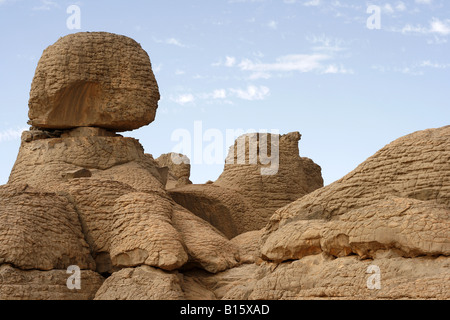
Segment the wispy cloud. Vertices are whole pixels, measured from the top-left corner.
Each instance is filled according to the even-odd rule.
[[[338,65],[334,63],[328,63],[326,62],[334,60],[332,55],[323,53],[315,53],[311,54],[293,54],[279,57],[273,62],[269,63],[265,63],[258,61],[253,61],[245,58],[238,66],[242,71],[247,71],[252,72],[250,79],[270,78],[273,72],[281,73],[298,72],[303,73],[312,72],[316,72],[319,74],[352,74],[353,71],[345,68],[342,64]]]
[[[302,4],[305,6],[319,6],[321,4],[321,0],[309,0],[311,1],[307,1]]]
[[[32,10],[37,11],[48,11],[52,9],[53,8],[58,8],[59,6],[56,2],[49,0],[40,0],[40,5],[33,7]]]
[[[418,63],[412,63],[408,65],[398,66],[391,66],[373,65],[371,68],[381,73],[387,73],[391,72],[398,73],[415,76],[420,76],[425,74],[427,69],[445,70],[450,68],[450,63],[441,63],[433,62],[429,60],[425,60]]]
[[[13,129],[12,128],[1,131],[0,132],[0,143],[3,142],[18,140],[21,138],[22,132],[28,130],[28,128],[24,127],[21,128]]]
[[[170,98],[172,101],[180,105],[184,105],[195,102],[195,98],[193,94],[189,93],[190,94],[182,94],[175,97]]]
[[[252,61],[249,59],[245,59],[238,65],[240,69],[244,71],[261,72],[289,72],[293,71],[304,72],[309,72],[318,69],[322,66],[321,62],[325,60],[329,60],[330,56],[323,54],[293,54],[291,55],[287,55],[277,58],[275,62],[269,63],[264,63],[257,61]]]
[[[191,93],[181,94],[171,98],[170,100],[182,106],[189,105],[195,105],[198,101],[209,104],[214,103],[222,103],[233,104],[233,99],[239,99],[249,101],[259,101],[264,100],[270,96],[270,89],[265,86],[250,85],[245,88],[221,88],[215,89],[210,92],[199,93],[195,94]]]
[[[241,99],[250,101],[257,100],[263,100],[267,98],[270,94],[270,89],[267,87],[263,86],[259,86],[259,87],[251,85],[252,86],[248,86],[245,90],[239,89],[230,89],[231,94],[233,94],[237,97]]]
[[[162,43],[164,44],[177,46],[183,48],[187,48],[188,46],[184,44],[177,39],[172,37],[173,38],[167,38],[163,40],[159,39],[158,39],[154,37],[153,40],[158,43]]]
[[[432,18],[428,25],[429,26],[416,25],[406,24],[402,29],[393,31],[399,31],[404,34],[421,34],[428,35],[432,34],[433,35],[446,36],[450,35],[450,19],[442,20],[436,18]]]

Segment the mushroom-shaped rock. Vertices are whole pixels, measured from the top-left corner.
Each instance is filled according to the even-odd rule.
[[[30,124],[37,128],[56,129],[65,129],[79,127],[98,127],[118,131],[133,130],[149,124],[154,120],[160,95],[157,83],[153,73],[151,63],[148,55],[137,42],[128,37],[104,32],[82,32],[65,36],[45,50],[38,64],[31,87],[29,103],[29,112]]]

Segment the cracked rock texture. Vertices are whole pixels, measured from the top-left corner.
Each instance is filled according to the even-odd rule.
[[[98,127],[120,131],[134,130],[149,124],[154,120],[160,96],[158,86],[152,70],[151,63],[148,55],[136,41],[125,36],[102,32],[81,32],[64,36],[44,51],[39,61],[31,87],[29,103],[29,112],[30,124],[38,128],[57,129],[65,129],[79,127]]]
[[[450,224],[450,209],[442,205],[438,205],[432,202],[401,198],[390,198],[366,207],[352,210],[340,216],[339,220],[326,221],[318,220],[301,220],[289,223],[280,228],[268,236],[261,250],[264,257],[269,260],[280,261],[299,259],[306,256],[325,252],[333,256],[340,257],[356,254],[362,258],[373,258],[378,250],[395,250],[399,256],[408,257],[450,255],[450,240],[449,236]]]
[[[89,270],[81,270],[80,280],[81,290],[70,290],[66,284],[70,274],[67,274],[66,270],[59,270],[55,269],[50,271],[28,270],[21,270],[8,265],[0,265],[0,300],[93,300],[97,292],[104,282],[104,278],[96,272]]]
[[[185,155],[173,153],[170,153],[162,155],[155,160],[160,168],[167,168],[167,177],[166,188],[167,190],[183,186],[193,184],[190,180],[190,173],[191,167],[189,158]]]
[[[10,185],[0,186],[0,265],[9,264],[21,269],[28,270],[34,269],[47,271],[47,270],[67,268],[71,265],[77,265],[82,269],[95,269],[95,263],[91,255],[83,233],[79,218],[73,204],[64,196],[60,194],[42,192],[22,184],[23,185]]]

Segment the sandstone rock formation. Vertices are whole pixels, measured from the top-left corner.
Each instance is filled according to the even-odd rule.
[[[190,166],[174,161],[173,154],[166,154],[155,160],[136,139],[121,137],[116,131],[131,130],[147,124],[153,120],[159,95],[147,54],[130,38],[104,33],[80,33],[63,38],[45,51],[37,69],[30,96],[30,117],[33,127],[23,133],[19,153],[7,185],[0,186],[0,299],[180,300],[359,299],[450,299],[450,126],[417,132],[392,142],[343,178],[324,188],[320,167],[311,160],[299,156],[298,142],[301,134],[274,135],[252,134],[239,137],[230,151],[224,171],[217,181],[195,186],[189,182]],[[67,286],[69,275],[67,269],[75,265],[80,269],[81,289],[72,290]],[[372,270],[379,270],[380,287],[369,287]]]
[[[175,201],[209,222],[230,238],[249,231],[259,230],[265,226],[276,209],[280,208],[323,186],[323,180],[321,174],[321,168],[310,159],[300,157],[298,145],[301,136],[297,131],[286,135],[262,134],[247,134],[238,138],[228,155],[224,171],[218,179],[213,184],[188,186],[172,189],[168,192]]]
[[[190,180],[190,173],[191,167],[189,158],[185,155],[172,153],[167,153],[169,154],[164,154],[155,160],[159,167],[163,168],[167,168],[167,177],[166,188],[167,190],[186,185],[193,184]]]
[[[45,50],[38,64],[31,88],[29,104],[30,124],[38,128],[57,129],[65,129],[79,127],[98,127],[120,131],[132,130],[148,124],[154,120],[158,101],[160,97],[158,87],[153,74],[149,57],[139,44],[127,37],[104,32],[87,32],[66,35]]]

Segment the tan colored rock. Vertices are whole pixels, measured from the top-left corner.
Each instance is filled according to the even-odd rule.
[[[172,216],[172,221],[173,225],[180,233],[189,255],[189,264],[203,269],[211,273],[216,273],[233,267],[237,265],[239,260],[239,253],[238,248],[234,245],[207,222],[196,216],[181,206],[175,206]]]
[[[315,191],[278,210],[271,219],[269,229],[274,230],[292,220],[325,219],[339,216],[353,209],[359,208],[373,204],[387,196],[393,196],[425,200],[431,200],[450,207],[450,126],[420,131],[401,138],[391,143],[379,151],[360,165],[353,171],[341,179],[325,187]]]
[[[71,265],[76,265],[83,269],[95,269],[95,263],[90,253],[89,247],[85,240],[77,213],[72,203],[65,197],[59,194],[42,192],[24,185],[6,185],[0,187],[0,264],[10,264],[23,270],[34,269],[40,270],[65,269]]]
[[[194,276],[186,276],[185,277],[183,273],[183,279],[181,283],[181,287],[184,293],[184,300],[218,300],[212,290],[208,289],[199,279]]]
[[[155,160],[159,167],[163,168],[168,167],[168,176],[166,186],[167,190],[183,186],[193,184],[190,180],[190,173],[191,167],[189,158],[185,155],[173,153],[167,153],[169,154],[164,154]]]
[[[70,196],[73,202],[76,206],[86,239],[90,246],[94,258],[97,264],[97,271],[101,273],[111,271],[113,267],[110,256],[112,237],[112,227],[115,220],[114,211],[116,204],[116,200],[125,195],[136,191],[128,185],[116,181],[93,179],[74,179],[61,186]]]
[[[239,248],[240,263],[256,263],[260,259],[261,255],[261,243],[262,235],[264,234],[264,230],[258,230],[256,231],[252,231],[241,234],[231,240],[231,242]]]
[[[321,168],[309,159],[300,157],[298,145],[301,136],[297,131],[285,135],[263,134],[250,134],[239,137],[236,141],[228,156],[224,171],[214,184],[225,188],[236,190],[246,197],[252,209],[250,213],[254,225],[252,230],[259,230],[265,226],[274,211],[323,186],[323,180],[321,174]],[[261,159],[261,149],[263,156],[266,152],[269,158],[273,158],[271,164],[263,165]],[[243,151],[245,151],[245,161],[243,162]],[[246,149],[241,149],[244,145]]]
[[[190,185],[179,188],[168,190],[169,194],[176,202],[196,215],[209,223],[223,233],[229,239],[233,238],[252,229],[254,222],[251,213],[252,209],[246,199],[237,191],[212,185]]]
[[[211,274],[201,270],[186,271],[184,274],[182,285],[183,290],[186,294],[186,298],[191,297],[198,299],[198,291],[212,300],[247,300],[253,289],[255,283],[267,274],[268,269],[254,264],[246,264],[215,274]]]
[[[76,170],[63,173],[62,176],[64,179],[68,180],[72,179],[85,178],[90,178],[92,175],[91,171],[87,169],[80,169]]]
[[[391,198],[377,203],[371,206],[353,210],[341,216],[339,221],[331,221],[323,231],[321,245],[323,250],[335,256],[345,256],[349,252],[357,254],[362,258],[373,258],[378,250],[394,250],[400,255],[406,257],[450,255],[450,209],[442,205],[438,205],[431,201],[421,201],[413,199]]]
[[[374,258],[378,251],[387,250],[395,250],[399,256],[408,257],[450,255],[450,238],[448,232],[450,228],[450,210],[444,206],[428,201],[400,198],[390,198],[366,207],[352,210],[340,216],[340,219],[327,222],[318,220],[301,220],[288,223],[269,235],[265,241],[262,250],[262,254],[265,259],[276,261],[282,261],[300,259],[306,256],[321,253],[322,251],[334,256],[341,257],[356,254],[363,258]]]
[[[143,264],[160,268],[166,270],[171,270],[178,269],[188,261],[188,256],[185,251],[183,242],[181,236],[178,232],[172,225],[172,215],[173,207],[170,201],[155,194],[141,193],[130,193],[116,199],[113,214],[113,222],[111,230],[111,257],[113,265],[121,267],[129,267],[143,265]]]
[[[175,273],[169,273],[147,266],[141,266],[133,269],[123,269],[114,273],[106,280],[98,291],[95,296],[95,300],[184,300],[184,295],[180,285],[181,281],[179,276]]]
[[[104,280],[100,275],[90,270],[81,270],[81,277],[80,279],[81,289],[71,290],[67,287],[67,281],[71,274],[68,274],[66,270],[56,270],[46,271],[30,270],[26,271],[14,268],[8,265],[2,265],[0,268],[0,300],[90,300],[94,299],[96,293],[101,286]]]
[[[317,299],[342,299],[351,300],[356,299],[360,300],[387,299],[448,299],[450,295],[447,289],[450,279],[448,271],[450,259],[446,257],[435,258],[416,258],[412,259],[398,258],[381,258],[373,260],[360,260],[354,256],[336,259],[331,259],[323,255],[307,256],[300,260],[279,265],[274,271],[269,273],[256,282],[251,284],[253,289],[248,299],[264,300]],[[379,267],[380,273],[380,290],[370,289],[367,284],[373,274],[367,272],[370,265]]]
[[[264,259],[278,262],[290,260],[298,260],[306,256],[318,254],[322,252],[321,242],[323,230],[327,227],[326,222],[317,220],[301,220],[287,224],[281,228],[267,236],[262,242],[261,253]]]
[[[373,300],[377,299],[388,300],[419,299],[446,300],[450,298],[447,288],[450,281],[448,270],[450,266],[450,258],[446,257],[430,258],[422,257],[410,259],[387,254],[371,260],[361,260],[357,257],[352,256],[335,259],[325,254],[318,254],[305,257],[299,260],[287,262],[280,264],[247,264],[213,275],[200,271],[188,272],[184,274],[184,286],[194,282],[203,289],[213,293],[217,299],[228,300],[313,300],[317,299],[332,300]],[[380,273],[380,289],[370,288],[367,283],[374,284],[371,278],[374,274],[370,266],[378,266]],[[189,292],[189,288],[184,288],[185,292]]]
[[[154,120],[158,102],[160,98],[158,86],[151,67],[151,63],[148,55],[136,41],[124,36],[103,32],[80,32],[60,38],[57,42],[46,49],[39,61],[32,83],[29,102],[29,116],[31,125],[40,128],[63,129],[78,127],[99,127],[119,131],[133,130],[149,124]]]
[[[22,142],[19,153],[9,179],[9,183],[25,183],[50,191],[61,190],[60,185],[66,181],[65,174],[82,170],[89,170],[94,178],[116,180],[130,185],[141,191],[152,191],[165,193],[162,179],[157,168],[144,153],[143,146],[135,139],[118,136],[112,137],[104,135],[94,136],[90,134],[82,135],[81,132],[102,133],[95,130],[85,130],[84,131],[74,130],[66,134],[64,138],[51,138],[35,140],[28,142]]]

